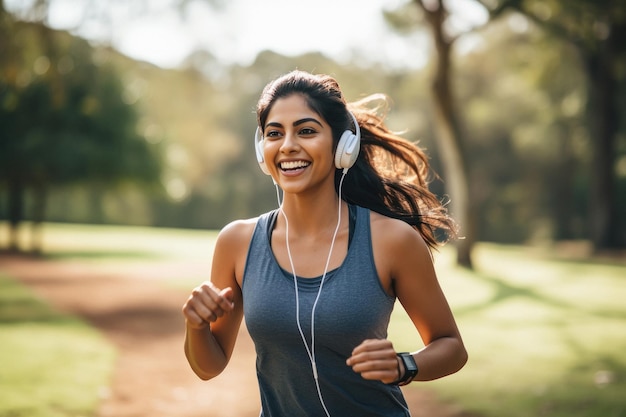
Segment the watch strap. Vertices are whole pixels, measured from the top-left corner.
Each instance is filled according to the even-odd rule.
[[[412,355],[408,352],[402,352],[396,354],[397,356],[404,366],[404,373],[399,376],[399,378],[391,383],[393,385],[403,386],[409,384],[414,378],[418,373],[418,368]],[[400,367],[398,363],[399,371],[399,375],[400,373]]]

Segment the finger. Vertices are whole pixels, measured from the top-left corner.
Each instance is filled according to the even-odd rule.
[[[395,371],[382,371],[364,372],[360,374],[363,379],[370,380],[375,380],[380,381],[386,384],[389,384],[395,381],[399,378],[399,373],[396,369]]]
[[[232,301],[228,300],[229,295],[232,298],[230,287],[223,290],[220,290],[211,283],[205,283],[192,292],[193,299],[198,302],[195,306],[201,316],[210,321],[214,321],[218,318],[231,311],[234,306]]]
[[[360,373],[374,371],[384,371],[395,372],[397,368],[397,358],[395,355],[391,356],[384,354],[377,355],[361,355],[352,358],[351,365],[354,371]]]
[[[194,289],[188,302],[190,306],[203,320],[210,321],[211,316],[215,316],[214,319],[218,317],[218,304],[216,303],[211,295],[214,291],[210,286],[204,284]]]
[[[363,358],[356,357],[352,367],[353,371],[360,374],[362,378],[370,380],[380,380],[385,383],[389,383],[395,381],[399,376],[398,364],[397,357],[389,357],[385,355],[379,359],[370,359],[366,361],[359,361]]]
[[[210,282],[209,282],[202,285],[204,295],[207,294],[216,305],[225,312],[233,311],[232,310],[234,306],[233,302],[234,294],[232,288],[228,287],[220,289]]]
[[[228,287],[223,289],[219,292],[220,297],[221,296],[224,303],[223,308],[228,311],[232,310],[234,307],[234,292],[232,288]]]
[[[364,341],[352,351],[352,355],[347,362],[350,366],[358,362],[365,362],[369,360],[375,360],[383,358],[395,359],[396,353],[391,342],[385,339],[373,340],[372,338]]]
[[[383,339],[377,340],[370,339],[364,341],[354,349],[351,357],[346,361],[347,365],[351,366],[354,372],[359,373],[364,379],[373,380],[379,380],[385,383],[389,383],[395,381],[398,377],[398,360],[392,343],[388,340]]]
[[[209,322],[213,322],[215,321],[224,314],[220,308],[210,307],[203,303],[197,302],[194,305],[194,310],[204,321]]]
[[[353,355],[364,352],[376,350],[387,349],[393,349],[393,345],[392,342],[386,339],[365,339],[362,343],[355,347],[352,353]]]
[[[193,328],[197,329],[201,329],[207,326],[209,324],[201,316],[192,305],[190,300],[182,307],[183,314],[188,325]]]
[[[194,328],[192,329],[200,330],[205,328],[210,325],[209,324],[209,323],[197,315],[188,315],[190,316],[186,316],[186,321],[189,327]]]
[[[205,283],[193,289],[193,291],[183,308],[183,312],[185,316],[193,326],[201,328],[216,320],[225,314],[225,311],[220,307],[219,302],[220,296],[215,293],[215,287],[208,283]],[[225,308],[230,309],[228,305]]]

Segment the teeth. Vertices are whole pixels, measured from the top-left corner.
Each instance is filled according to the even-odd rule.
[[[296,169],[305,167],[309,165],[311,163],[304,161],[291,161],[287,162],[281,162],[280,167],[281,165],[281,169],[287,170],[292,169]]]

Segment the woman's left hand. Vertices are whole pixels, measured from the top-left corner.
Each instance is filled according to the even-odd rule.
[[[351,356],[346,362],[355,372],[360,373],[363,378],[369,380],[379,380],[385,383],[389,383],[393,382],[399,378],[399,362],[391,341],[384,339],[369,339],[364,341],[353,350]]]

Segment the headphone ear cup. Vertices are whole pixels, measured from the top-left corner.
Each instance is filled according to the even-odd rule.
[[[345,130],[338,143],[335,155],[335,166],[339,169],[350,169],[354,164],[358,156],[360,148],[360,137],[349,130]]]
[[[265,175],[271,175],[265,163],[263,153],[264,139],[262,138],[260,129],[257,127],[255,134],[254,142],[255,146],[255,152],[257,161],[259,164],[260,168]]]
[[[352,112],[348,112],[353,121],[355,129],[355,133],[349,130],[344,131],[338,143],[335,154],[335,165],[337,169],[348,169],[352,167],[356,161],[359,154],[361,136],[360,127],[357,118]]]

